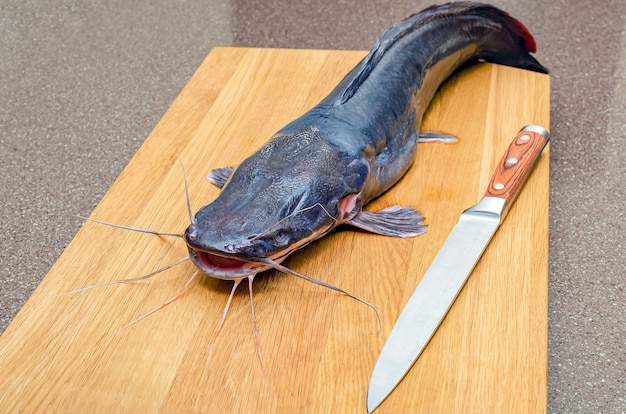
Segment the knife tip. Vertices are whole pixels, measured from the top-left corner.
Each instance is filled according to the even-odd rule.
[[[370,414],[379,406],[382,401],[374,401],[370,394],[369,396],[368,394],[367,405],[367,413]]]

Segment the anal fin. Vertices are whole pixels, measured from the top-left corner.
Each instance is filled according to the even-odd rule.
[[[420,131],[419,134],[418,142],[425,143],[434,142],[453,143],[458,142],[458,138],[452,135],[441,132],[429,131]]]

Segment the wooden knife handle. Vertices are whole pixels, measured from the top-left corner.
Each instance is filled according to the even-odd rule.
[[[498,165],[489,183],[489,185],[485,193],[485,197],[495,197],[505,199],[507,208],[511,205],[515,199],[548,141],[550,137],[549,133],[545,128],[534,125],[530,125],[521,129],[511,143]]]

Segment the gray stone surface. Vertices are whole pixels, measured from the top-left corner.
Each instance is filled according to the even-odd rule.
[[[378,34],[393,22],[431,3],[424,1],[393,0],[387,1],[308,0],[297,2],[274,0],[193,0],[166,2],[112,0],[88,4],[72,1],[0,0],[0,251],[0,331],[3,331],[81,226],[76,214],[89,214],[213,46],[239,46],[344,49],[368,49]],[[549,413],[626,413],[626,214],[626,155],[622,146],[626,143],[626,2],[619,0],[501,1],[492,2],[525,22],[538,40],[538,58],[551,69],[552,82],[549,331]]]

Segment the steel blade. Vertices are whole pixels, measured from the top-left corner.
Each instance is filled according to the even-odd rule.
[[[505,206],[505,200],[500,198],[484,197],[479,203],[465,211],[461,216],[401,313],[388,338],[374,368],[368,389],[367,408],[370,413],[386,398],[402,379],[417,359],[435,332],[456,298],[489,242],[499,226]]]

